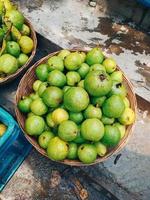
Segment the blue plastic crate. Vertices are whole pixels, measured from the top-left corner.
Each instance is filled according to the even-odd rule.
[[[13,175],[18,168],[29,153],[30,152],[32,147],[28,142],[24,136],[16,121],[14,119],[9,113],[2,108],[0,106],[0,121],[6,125],[7,126],[7,130],[1,138],[0,136],[0,193],[9,180]]]

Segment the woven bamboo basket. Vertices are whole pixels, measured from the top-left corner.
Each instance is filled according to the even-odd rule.
[[[34,147],[38,152],[47,157],[46,151],[39,146],[35,138],[32,137],[27,134],[26,134],[24,126],[25,126],[25,122],[26,116],[22,113],[21,113],[17,107],[17,103],[18,103],[22,96],[26,96],[33,92],[32,86],[33,82],[37,79],[35,74],[35,70],[38,65],[44,63],[51,57],[58,54],[60,52],[58,51],[53,53],[52,53],[45,57],[40,60],[33,65],[26,73],[21,80],[16,93],[16,107],[15,112],[16,110],[16,116],[19,124],[27,139]],[[111,156],[120,151],[125,146],[133,131],[134,124],[133,124],[126,127],[126,133],[125,135],[117,146],[111,149],[109,149],[108,153],[103,157],[98,157],[95,162],[89,165],[91,165],[102,162],[109,158]],[[131,107],[136,114],[137,106],[136,97],[134,92],[133,89],[132,85],[123,72],[123,83],[124,83],[126,87],[128,92],[127,96],[130,102],[131,106]],[[66,159],[62,161],[57,161],[57,162],[68,165],[73,166],[86,166],[90,164],[82,164],[79,160],[70,160]],[[85,50],[81,50],[81,49],[78,51],[82,51],[86,52]],[[117,66],[118,70],[122,70],[118,67]],[[76,50],[72,50],[70,51],[74,51]]]
[[[0,85],[2,85],[11,81],[18,77],[19,75],[29,67],[29,65],[33,59],[35,55],[36,52],[37,42],[36,34],[33,27],[28,19],[25,18],[25,24],[26,24],[30,27],[31,33],[31,37],[33,41],[34,45],[32,52],[28,60],[25,65],[24,65],[16,71],[16,73],[9,75],[1,79],[0,80]]]

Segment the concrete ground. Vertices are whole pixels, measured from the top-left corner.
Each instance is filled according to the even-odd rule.
[[[109,199],[117,199],[124,200],[129,199],[150,200],[150,174],[150,138],[149,134],[150,128],[149,124],[150,122],[150,108],[149,103],[143,99],[150,101],[150,80],[149,76],[150,58],[150,48],[149,23],[148,16],[149,11],[135,3],[128,1],[121,3],[123,1],[111,0],[100,0],[96,8],[89,7],[87,0],[80,0],[76,1],[70,0],[44,0],[46,1],[37,0],[33,1],[29,0],[25,1],[22,0],[17,2],[24,13],[32,22],[37,32],[53,42],[53,44],[39,36],[38,37],[39,46],[35,61],[47,54],[60,48],[77,48],[75,47],[88,48],[97,45],[101,46],[107,54],[111,54],[117,61],[118,65],[122,68],[133,84],[136,92],[140,97],[138,97],[138,115],[135,129],[133,135],[128,144],[119,154],[112,157],[103,163],[87,168],[72,168],[57,164],[43,157],[34,150],[25,161],[0,195],[0,199],[5,200],[21,200],[71,199],[88,199],[92,200]],[[13,113],[14,107],[14,96],[20,77],[18,80],[8,85],[4,88],[0,88],[0,104],[6,107]],[[135,19],[135,15],[140,15],[138,19]],[[138,24],[131,22],[131,19]],[[138,14],[134,14],[139,10]]]

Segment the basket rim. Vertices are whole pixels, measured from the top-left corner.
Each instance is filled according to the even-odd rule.
[[[34,69],[40,64],[46,61],[51,57],[58,54],[61,50],[53,52],[42,58],[38,61],[31,67],[29,68],[22,78],[19,84],[16,93],[15,100],[16,105],[15,106],[15,111],[17,119],[18,122],[20,127],[24,133],[24,134],[26,138],[38,152],[44,156],[48,157],[45,150],[42,149],[38,144],[38,143],[33,141],[33,137],[27,134],[20,122],[19,114],[20,112],[18,108],[17,107],[17,103],[19,99],[20,88],[21,88],[25,79],[32,70],[36,70]],[[89,164],[85,164],[81,162],[78,160],[72,160],[66,159],[62,161],[53,161],[55,162],[71,166],[88,166],[103,162],[113,155],[117,153],[123,148],[124,148],[128,141],[132,135],[133,134],[133,130],[135,126],[136,118],[134,122],[134,123],[128,126],[126,126],[126,132],[128,132],[129,133],[125,135],[121,140],[117,146],[116,146],[109,152],[103,157],[98,157],[95,161],[95,162]],[[132,99],[134,103],[132,107],[135,113],[135,116],[137,116],[137,102],[135,93],[132,84],[126,76],[124,72],[121,70],[119,66],[116,68],[122,72],[124,81],[127,83],[129,88],[132,95]],[[75,48],[77,49],[67,49],[72,52],[77,51],[87,52],[88,50],[83,49],[79,49]],[[127,130],[128,127],[128,131]]]
[[[22,67],[18,68],[18,70],[14,73],[7,76],[0,80],[0,86],[13,80],[19,76],[25,69],[28,69],[29,65],[32,61],[35,55],[37,47],[37,40],[36,33],[33,27],[33,26],[29,20],[29,18],[28,20],[25,16],[25,24],[26,24],[30,27],[31,33],[31,37],[32,39],[34,44],[32,52],[28,60]]]

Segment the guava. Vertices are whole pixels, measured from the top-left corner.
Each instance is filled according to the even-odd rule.
[[[121,134],[119,130],[116,126],[106,125],[105,128],[105,132],[103,137],[101,141],[103,144],[109,147],[113,147],[117,145],[120,141],[121,137]]]
[[[18,61],[19,67],[20,67],[26,64],[29,58],[28,55],[21,53],[17,59]]]
[[[79,53],[77,52],[72,52],[74,53],[70,53],[68,56],[67,55],[64,61],[65,66],[67,70],[71,71],[79,69],[82,63],[81,57]]]
[[[69,115],[69,119],[73,121],[77,124],[80,124],[83,120],[83,116],[82,112],[74,113],[75,112],[70,112]]]
[[[94,143],[94,144],[96,148],[97,154],[102,157],[106,155],[107,151],[107,147],[105,145],[100,142],[98,142]]]
[[[59,87],[63,87],[66,83],[66,77],[61,71],[57,70],[55,70],[51,71],[48,75],[47,82],[48,80],[49,85]]]
[[[55,124],[59,124],[64,121],[67,121],[69,119],[69,115],[67,111],[61,108],[59,108],[55,109],[52,113],[52,120],[53,120]]]
[[[32,52],[34,45],[33,41],[30,37],[26,36],[21,36],[20,41],[19,39],[19,44],[21,48],[21,50],[24,54],[28,54]]]
[[[101,96],[103,97],[91,97],[91,102],[94,106],[99,107],[101,107],[106,99],[106,96]]]
[[[72,160],[77,158],[77,152],[78,148],[76,143],[72,142],[69,143],[69,148],[67,158]]]
[[[18,63],[17,59],[13,56],[9,54],[2,54],[4,55],[0,56],[0,72],[2,72],[6,74],[12,74],[16,72],[18,68]]]
[[[106,72],[106,71],[105,67],[101,64],[95,64],[91,66],[89,71],[97,71],[98,70]]]
[[[64,65],[63,61],[60,57],[56,56],[52,56],[54,57],[50,57],[48,60],[48,70],[51,71],[55,69],[60,70],[58,71],[63,71],[64,69]]]
[[[94,145],[90,144],[82,144],[78,149],[78,156],[79,160],[85,164],[90,164],[94,162],[96,160],[97,156],[96,147]]]
[[[71,53],[69,52],[71,51],[64,49],[63,50],[62,49],[58,55],[58,57],[62,58],[64,60],[66,57],[67,56]]]
[[[96,118],[100,119],[102,115],[101,109],[97,107],[95,107],[91,104],[89,105],[88,106],[84,112],[84,116],[86,119],[91,118]]]
[[[118,119],[121,124],[125,125],[129,125],[134,123],[135,119],[135,115],[134,111],[130,108],[125,108],[125,109],[122,114],[119,118],[120,119]]]
[[[126,132],[126,127],[118,122],[114,123],[113,126],[115,126],[119,129],[121,136],[121,140],[123,138]]]
[[[14,26],[19,30],[21,30],[24,23],[24,17],[22,13],[17,10],[13,9],[9,9],[11,10],[7,11],[5,17],[10,21],[11,21]]]
[[[108,125],[113,124],[115,120],[114,118],[110,118],[103,115],[101,119],[101,122],[102,120],[103,124]]]
[[[73,121],[69,120],[65,121],[64,121],[59,125],[58,130],[58,135],[62,140],[67,141],[72,141],[77,137],[78,131],[78,127]]]
[[[108,95],[108,96],[117,95],[118,95],[123,98],[125,97],[127,93],[126,88],[122,83],[119,83],[113,82],[113,85],[111,90]]]
[[[38,66],[35,71],[37,78],[42,81],[46,81],[48,76],[48,65],[46,64],[42,64],[38,65]]]
[[[71,86],[75,86],[81,79],[80,75],[78,75],[80,74],[74,71],[71,71],[66,74],[67,81],[67,85]]]
[[[123,100],[120,96],[116,95],[112,95],[112,96],[105,100],[105,101],[102,107],[103,114],[107,117],[112,118],[117,118],[121,116],[124,111],[125,107]]]
[[[30,108],[33,114],[34,113],[36,115],[41,116],[47,113],[48,109],[46,105],[44,103],[41,98],[36,98],[38,99],[33,100],[31,104],[30,103]]]
[[[7,129],[7,128],[4,124],[0,124],[0,137],[2,137],[6,131]]]
[[[123,75],[121,71],[114,71],[110,76],[112,80],[113,81],[119,83],[121,83],[123,80]]]
[[[17,42],[12,41],[8,41],[6,47],[6,49],[7,53],[11,54],[13,56],[18,57],[20,53],[20,47]]]
[[[107,73],[111,73],[115,71],[117,66],[117,65],[114,59],[112,58],[106,58],[103,62],[103,64],[105,68]]]
[[[32,102],[32,99],[28,97],[25,97],[25,98],[19,101],[18,103],[18,107],[21,112],[26,113],[30,112],[30,106]]]
[[[83,52],[79,52],[79,54],[81,58],[81,62],[84,63],[86,58],[86,54]]]
[[[30,135],[36,135],[34,136],[39,135],[44,131],[45,126],[45,122],[43,118],[39,116],[33,115],[35,116],[31,116],[26,119],[25,124],[25,128],[26,132]]]
[[[66,86],[63,87],[63,92],[65,93],[71,86],[66,85]]]
[[[37,92],[40,97],[42,97],[43,93],[47,88],[48,84],[47,82],[42,82],[39,87]]]
[[[78,84],[77,86],[80,87],[84,88],[84,80],[81,80]]]
[[[101,64],[103,62],[104,58],[104,56],[100,48],[96,47],[97,48],[94,48],[87,53],[86,57],[86,61],[88,65],[99,64]]]
[[[48,144],[47,153],[48,157],[53,160],[58,161],[63,160],[67,157],[68,153],[68,144],[66,142],[62,140],[58,137],[55,137],[51,139]]]
[[[46,123],[47,121],[48,126],[52,128],[56,126],[56,125],[53,120],[52,117],[52,113],[48,113],[50,114],[47,114],[46,119]]]
[[[58,107],[63,100],[63,91],[59,88],[54,86],[50,86],[52,87],[49,87],[43,92],[42,97],[44,103],[48,106],[54,108]]]
[[[33,89],[36,93],[37,92],[42,82],[40,80],[35,80],[37,81],[34,81],[33,85]]]
[[[99,141],[103,136],[104,134],[104,126],[102,122],[98,119],[97,118],[93,118],[91,119],[87,119],[84,121],[83,122],[81,125],[81,134],[84,139],[95,142]]]
[[[28,26],[25,24],[24,23],[21,30],[21,34],[27,36],[31,35],[30,34],[30,30],[29,26]]]
[[[129,108],[130,107],[130,103],[128,98],[126,96],[124,99],[123,97],[123,101],[124,103],[126,108]]]
[[[88,73],[90,69],[89,65],[85,63],[82,63],[80,67],[77,72],[78,72],[82,79],[85,78],[85,77]]]
[[[71,88],[67,90],[64,94],[64,104],[67,109],[72,112],[80,112],[85,109],[86,109],[87,105],[88,107],[89,102],[89,98],[88,94],[83,88],[79,87],[71,87]]]
[[[97,70],[98,71],[93,71],[88,73],[88,74],[85,78],[84,83],[84,87],[90,95],[95,96],[99,96],[97,97],[103,96],[109,93],[111,89],[112,85],[112,81],[109,75],[103,71]]]
[[[50,139],[54,138],[54,134],[50,131],[45,131],[38,137],[38,142],[39,144],[43,149],[47,149],[49,141],[50,141]]]

